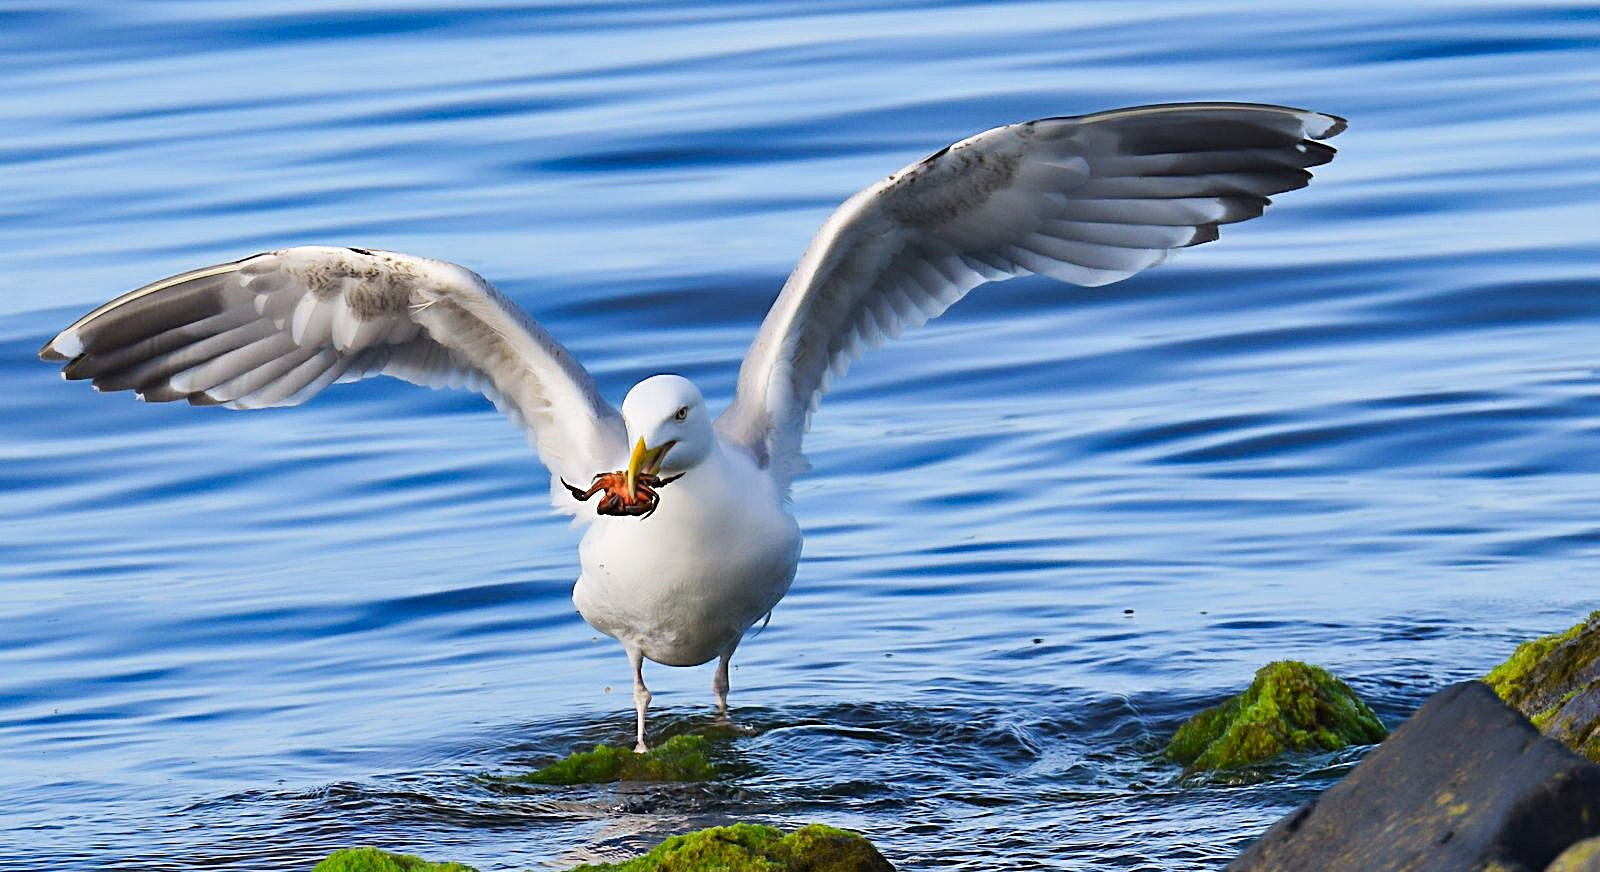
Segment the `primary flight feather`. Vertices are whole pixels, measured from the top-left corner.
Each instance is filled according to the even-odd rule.
[[[1192,102],[1008,124],[954,144],[852,196],[824,223],[774,303],[740,367],[735,398],[715,420],[694,384],[676,375],[656,375],[631,388],[618,411],[564,347],[479,275],[455,264],[386,251],[314,246],[288,248],[177,275],[121,296],[76,321],[43,347],[41,359],[65,362],[64,377],[90,380],[98,390],[134,390],[142,399],[246,409],[300,404],[333,383],[386,374],[431,387],[464,387],[481,392],[524,429],[551,474],[553,503],[586,523],[573,600],[586,621],[621,642],[633,664],[637,748],[646,746],[643,659],[684,667],[719,660],[713,684],[718,710],[725,713],[729,661],[745,633],[786,594],[798,565],[802,535],[784,504],[793,478],[807,470],[801,441],[827,385],[867,349],[937,316],[978,284],[1035,273],[1080,285],[1104,285],[1160,263],[1180,248],[1217,239],[1219,226],[1259,216],[1274,195],[1307,185],[1311,168],[1331,161],[1335,150],[1321,142],[1345,128],[1336,116],[1270,105]]]

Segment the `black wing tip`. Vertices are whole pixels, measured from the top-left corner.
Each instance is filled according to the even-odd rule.
[[[74,359],[61,352],[54,347],[55,340],[53,338],[43,346],[37,353],[38,358],[42,361],[52,363],[68,362]]]
[[[1307,155],[1307,164],[1300,169],[1307,171],[1311,168],[1324,165],[1333,160],[1338,153],[1335,147],[1322,142],[1308,140],[1302,143],[1303,153]]]
[[[139,400],[149,403],[164,403],[189,399],[189,393],[177,391],[169,385],[163,383],[135,389],[135,395]]]
[[[1331,122],[1329,127],[1319,135],[1312,137],[1319,140],[1332,138],[1344,132],[1348,127],[1349,122],[1346,118],[1328,113],[1313,113],[1327,119]]]
[[[81,355],[75,358],[71,358],[62,369],[62,377],[67,380],[81,380],[95,377],[98,374],[91,370],[91,358],[87,355]]]
[[[1301,116],[1302,120],[1319,119],[1327,125],[1322,130],[1307,130],[1306,137],[1315,140],[1329,139],[1336,136],[1348,129],[1349,121],[1344,117],[1324,112],[1277,104],[1240,101],[1197,101],[1138,105],[1078,115],[1051,116],[1037,121],[1067,121],[1086,122],[1103,120],[1120,116],[1169,112],[1214,110],[1257,111],[1284,113]]]
[[[1196,226],[1193,237],[1187,242],[1179,248],[1190,247],[1216,241],[1220,238],[1220,225],[1216,223],[1207,223]]]

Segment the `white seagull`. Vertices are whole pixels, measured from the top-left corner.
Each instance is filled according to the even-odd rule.
[[[522,427],[552,475],[553,503],[585,524],[573,601],[586,622],[621,642],[633,666],[637,749],[646,749],[644,660],[689,667],[718,659],[713,685],[718,713],[726,715],[729,661],[742,638],[789,590],[801,552],[801,532],[786,506],[792,480],[807,469],[801,439],[829,382],[867,349],[940,314],[973,288],[1006,277],[1037,273],[1086,287],[1112,283],[1166,260],[1176,249],[1217,239],[1219,226],[1262,215],[1269,196],[1302,187],[1335,150],[1319,142],[1345,129],[1343,118],[1259,103],[1191,103],[1132,108],[1001,126],[949,146],[850,197],[827,219],[778,295],[742,363],[732,404],[714,418],[696,385],[677,375],[652,375],[628,391],[619,412],[601,395],[588,372],[546,331],[480,276],[459,265],[395,252],[318,245],[288,248],[172,276],[121,296],[74,322],[39,351],[45,361],[65,361],[64,378],[91,380],[98,391],[134,390],[141,399],[249,409],[302,404],[332,383],[383,374],[432,387],[466,387],[479,391]]]

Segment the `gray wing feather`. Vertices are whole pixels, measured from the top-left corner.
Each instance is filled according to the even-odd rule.
[[[619,413],[602,398],[589,375],[558,342],[483,279],[456,264],[382,251],[310,246],[275,251],[170,277],[115,299],[71,325],[39,352],[44,360],[65,361],[64,377],[90,380],[99,391],[132,390],[148,402],[186,400],[193,404],[249,409],[300,404],[334,383],[384,374],[431,387],[463,387],[481,392],[526,430],[547,466],[559,475],[586,481],[597,470],[611,468],[626,451],[624,430]]]
[[[1335,150],[1318,142],[1345,129],[1342,118],[1286,107],[1251,104],[1198,103],[1133,108],[1084,116],[1043,119],[994,129],[950,146],[851,197],[825,222],[770,310],[741,366],[735,401],[716,423],[723,436],[748,448],[784,485],[807,467],[799,447],[812,413],[831,382],[867,349],[934,318],[979,284],[1018,275],[1039,274],[1090,287],[1114,282],[1162,262],[1178,249],[1214,240],[1221,225],[1258,217],[1276,194],[1306,186],[1311,168],[1331,161]]]

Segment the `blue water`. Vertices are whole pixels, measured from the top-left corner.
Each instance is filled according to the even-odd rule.
[[[672,831],[722,820],[823,821],[866,831],[902,869],[1185,869],[1213,867],[1352,764],[1355,753],[1288,760],[1257,783],[1184,783],[1151,753],[1185,715],[1236,690],[1270,659],[1307,658],[1343,674],[1393,724],[1441,684],[1482,673],[1526,635],[1567,626],[1596,605],[1600,535],[1600,10],[1587,6],[1381,3],[1271,11],[1249,3],[727,2],[372,6],[263,2],[20,2],[0,11],[0,377],[0,867],[7,869],[301,869],[338,846],[370,843],[499,871],[626,855]],[[816,470],[794,490],[807,548],[794,591],[734,662],[735,778],[707,786],[497,789],[475,779],[630,733],[627,660],[572,612],[576,533],[548,511],[545,475],[519,434],[478,397],[376,381],[332,390],[304,408],[248,413],[141,404],[61,380],[33,354],[58,328],[110,296],[179,270],[302,242],[384,247],[459,261],[490,277],[574,350],[613,399],[654,371],[687,373],[721,406],[754,326],[817,225],[849,193],[956,138],[1011,120],[1184,99],[1256,100],[1311,107],[1351,118],[1338,159],[1260,219],[1126,283],[1088,291],[1033,279],[980,290],[942,319],[861,362],[826,400],[807,445]],[[693,729],[709,714],[710,669],[649,671],[661,730]]]

